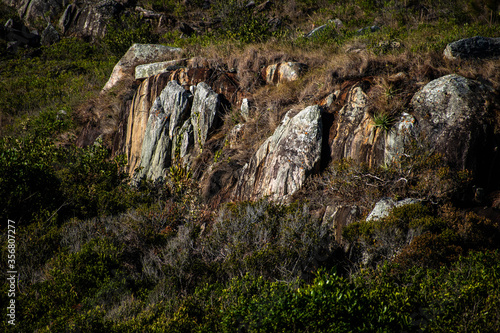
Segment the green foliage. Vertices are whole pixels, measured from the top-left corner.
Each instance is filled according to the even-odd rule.
[[[19,123],[17,128],[22,128],[24,132],[19,136],[7,136],[0,139],[0,192],[6,203],[0,212],[0,218],[5,219],[9,218],[19,222],[30,223],[36,221],[46,221],[59,216],[59,221],[66,216],[88,217],[106,213],[115,213],[128,207],[133,196],[131,191],[124,182],[127,176],[122,170],[125,163],[122,155],[109,160],[109,152],[105,147],[96,145],[84,149],[73,147],[65,148],[56,144],[53,138],[69,127],[71,123],[63,113],[45,111],[37,117],[29,117]]]
[[[0,66],[6,70],[0,71],[0,88],[2,95],[0,102],[0,108],[2,115],[20,115],[43,109],[65,109],[72,108],[90,93],[100,90],[116,62],[116,57],[107,57],[93,46],[73,38],[62,39],[59,43],[48,47],[42,47],[39,56],[28,58],[15,57],[11,59],[0,60]]]
[[[157,43],[159,36],[153,32],[152,25],[149,23],[141,19],[140,15],[132,14],[130,15],[123,15],[118,19],[111,21],[107,28],[106,34],[102,41],[102,45],[105,50],[116,57],[122,57],[131,46],[135,43]]]
[[[500,313],[498,307],[500,261],[499,252],[474,252],[467,256],[463,256],[449,266],[432,269],[427,269],[416,266],[410,269],[399,269],[398,265],[387,265],[377,270],[363,272],[356,278],[355,283],[366,290],[371,294],[379,295],[380,299],[392,301],[396,298],[404,302],[399,304],[401,312],[411,314],[412,322],[411,331],[443,332],[443,330],[457,332],[469,331],[494,332],[500,328]]]
[[[444,206],[440,212],[435,212],[428,207],[417,203],[394,208],[387,217],[374,221],[360,221],[347,226],[343,231],[344,238],[354,244],[358,244],[365,255],[365,260],[369,256],[369,261],[365,264],[375,264],[385,260],[392,260],[400,264],[400,269],[408,269],[415,266],[422,267],[436,267],[456,261],[459,257],[474,249],[488,250],[497,248],[495,244],[500,238],[500,226],[496,223],[472,213],[462,214],[450,206]]]
[[[247,2],[240,0],[232,0],[226,1],[218,0],[213,5],[213,10],[220,17],[222,26],[218,33],[225,38],[232,40],[236,40],[245,44],[249,43],[262,42],[269,38],[271,35],[269,28],[268,20],[264,15],[246,7]]]
[[[373,124],[376,129],[380,129],[383,133],[388,133],[391,129],[395,121],[394,117],[391,115],[384,113],[378,113],[373,115]]]
[[[314,269],[321,263],[332,259],[334,246],[331,242],[331,233],[310,217],[306,205],[302,206],[295,204],[288,206],[275,205],[266,201],[261,201],[256,203],[244,203],[228,205],[226,209],[222,210],[208,237],[204,241],[204,247],[207,254],[217,262],[221,262],[224,272],[231,277],[236,274],[241,275],[247,272],[266,277],[274,276],[281,279],[290,280]]]
[[[108,241],[101,239],[97,239],[86,244],[79,252],[59,255],[52,263],[46,280],[35,284],[25,293],[21,294],[19,301],[23,308],[19,312],[20,317],[18,323],[24,331],[32,331],[37,329],[43,329],[47,331],[61,331],[69,327],[73,332],[77,327],[75,321],[79,321],[79,311],[87,311],[85,304],[91,298],[95,297],[114,279],[119,279],[119,263],[117,255],[120,250]],[[97,311],[92,317],[102,313]],[[115,293],[121,290],[113,289]]]

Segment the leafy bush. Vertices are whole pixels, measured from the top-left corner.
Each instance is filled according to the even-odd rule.
[[[0,217],[13,219],[20,223],[29,223],[37,221],[48,221],[53,218],[60,220],[68,216],[88,217],[100,214],[117,212],[126,208],[130,205],[133,195],[125,182],[127,175],[121,170],[125,162],[122,155],[109,160],[109,151],[102,146],[95,145],[84,149],[73,147],[65,148],[56,144],[53,138],[70,126],[67,118],[60,112],[43,112],[37,117],[30,117],[17,126],[25,131],[18,136],[7,136],[0,139],[0,194],[7,201],[0,212]]]
[[[246,7],[247,2],[240,0],[233,0],[225,1],[217,0],[213,6],[214,13],[218,13],[221,20],[221,29],[219,30],[219,34],[226,38],[239,41],[245,44],[264,41],[271,36],[270,27],[267,19],[263,14],[254,12],[253,10]]]
[[[0,89],[3,93],[0,103],[0,109],[3,115],[22,115],[27,113],[31,114],[36,111],[51,109],[55,110],[60,109],[70,110],[83,99],[102,88],[116,62],[116,58],[110,57],[95,47],[74,38],[67,38],[49,47],[42,47],[39,56],[24,58],[18,56],[11,59],[0,60],[1,68],[9,68],[0,72]]]
[[[131,14],[133,15],[123,15],[118,19],[111,21],[108,25],[106,34],[102,41],[103,48],[109,53],[118,57],[122,57],[131,46],[135,43],[157,43],[159,36],[153,32],[152,25],[146,21],[142,21],[139,15]]]

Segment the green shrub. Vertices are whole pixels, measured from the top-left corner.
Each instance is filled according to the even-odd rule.
[[[135,43],[157,43],[159,36],[153,32],[152,25],[148,22],[142,21],[140,16],[135,14],[130,15],[123,15],[118,19],[111,21],[108,25],[106,34],[102,40],[102,45],[105,50],[111,54],[119,58],[123,56],[130,47]]]

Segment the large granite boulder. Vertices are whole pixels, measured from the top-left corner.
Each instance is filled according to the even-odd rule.
[[[103,88],[103,92],[107,91],[116,86],[120,82],[128,78],[133,78],[136,66],[148,63],[161,61],[172,60],[178,53],[182,51],[181,49],[157,44],[134,44],[129,49],[115,66],[111,75],[108,81]]]
[[[319,106],[309,106],[294,116],[290,110],[281,123],[270,137],[264,142],[246,165],[242,168],[239,180],[234,193],[235,199],[252,200],[268,196],[271,200],[280,201],[285,200],[302,186],[307,175],[315,170],[319,165],[321,155],[322,131],[321,111]]]
[[[496,58],[500,57],[500,38],[490,38],[477,36],[475,37],[462,39],[451,43],[447,45],[444,51],[444,57],[451,60],[458,59],[475,59]]]
[[[441,153],[450,166],[456,169],[467,169],[475,173],[484,168],[489,169],[492,165],[487,161],[492,155],[493,151],[487,152],[490,143],[488,137],[491,131],[490,124],[491,115],[487,107],[493,100],[492,92],[489,87],[477,81],[471,80],[458,75],[452,74],[440,78],[430,82],[414,95],[410,103],[416,122],[413,129],[414,136],[418,139],[425,137],[426,142],[437,152]]]

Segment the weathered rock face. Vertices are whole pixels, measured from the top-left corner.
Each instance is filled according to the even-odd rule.
[[[78,12],[78,8],[77,6],[73,4],[69,4],[64,11],[59,20],[59,21],[58,25],[61,30],[63,34],[66,33],[71,26],[72,21],[76,16]]]
[[[217,123],[220,118],[220,110],[221,102],[219,94],[215,93],[206,83],[202,82],[197,85],[194,95],[194,98],[191,113],[191,123],[193,127],[195,150],[201,152],[206,141],[207,137],[212,129]]]
[[[173,141],[177,141],[175,137],[180,127],[189,115],[191,94],[175,81],[170,81],[156,100],[151,108],[142,146],[141,153],[140,171],[134,177],[139,178],[144,177],[152,179],[156,179],[165,175],[165,170],[170,166],[172,156],[171,149]]]
[[[304,64],[296,62],[282,62],[284,63],[274,64],[269,66],[263,69],[262,76],[267,83],[274,84],[285,82],[298,80],[308,67]]]
[[[200,153],[220,114],[220,96],[216,93],[204,82],[200,83],[196,86],[194,96],[176,81],[170,81],[155,101],[149,112],[149,118],[143,136],[143,140],[140,150],[134,150],[135,154],[128,155],[130,164],[140,165],[139,171],[135,175],[136,180],[142,177],[149,178],[153,180],[165,175],[165,170],[171,165],[171,161],[180,159],[185,164]],[[130,131],[143,131],[140,127]],[[135,169],[129,168],[130,173]],[[136,138],[141,135],[137,132]],[[139,119],[143,122],[143,118]],[[136,157],[140,154],[140,158]]]
[[[21,0],[19,1],[11,1],[11,4],[7,3],[7,4],[15,7],[18,12],[20,17],[26,22],[34,22],[36,19],[51,18],[55,17],[63,8],[63,0]]]
[[[149,78],[143,81],[137,90],[134,96],[130,107],[124,111],[126,115],[126,119],[120,126],[124,135],[124,144],[117,147],[117,151],[125,151],[128,161],[128,171],[131,175],[139,165],[144,136],[149,118],[149,113],[153,103],[170,80],[168,74],[161,74]]]
[[[418,140],[422,135],[435,151],[441,153],[450,166],[457,169],[467,169],[471,171],[478,171],[485,157],[492,154],[484,151],[487,147],[489,127],[488,120],[491,115],[488,114],[487,102],[492,100],[490,89],[478,82],[453,74],[442,77],[431,82],[414,95],[411,102],[416,123],[413,130]]]
[[[134,178],[139,179],[143,177],[154,179],[161,177],[165,174],[165,170],[170,164],[170,140],[168,136],[169,118],[169,114],[165,112],[159,96],[152,107],[146,128],[141,153],[140,168],[134,176]]]
[[[371,165],[381,164],[384,159],[384,142],[385,134],[378,130],[373,125],[372,117],[368,111],[368,98],[361,87],[355,85],[350,92],[345,105],[338,113],[338,118],[331,133],[331,155],[332,159],[336,160],[344,158],[349,158],[357,162],[362,162]]]
[[[135,79],[137,80],[146,78],[169,71],[172,71],[178,69],[182,66],[186,66],[186,59],[182,59],[178,60],[174,60],[162,62],[158,62],[149,64],[140,65],[135,68]]]
[[[115,66],[111,75],[108,81],[104,86],[103,91],[107,91],[109,90],[128,77],[133,77],[136,66],[147,63],[156,62],[164,60],[169,60],[175,57],[177,53],[182,51],[181,49],[155,44],[134,44],[129,49]]]
[[[404,153],[409,139],[421,142],[442,155],[451,167],[458,170],[467,169],[476,174],[482,174],[481,168],[487,166],[491,168],[491,161],[485,156],[492,156],[494,147],[488,147],[488,142],[493,142],[490,136],[492,132],[489,124],[488,101],[492,101],[491,90],[478,82],[455,75],[448,75],[431,82],[414,95],[410,104],[412,113],[403,113],[394,123],[388,132],[374,126],[373,116],[368,113],[368,98],[360,86],[354,86],[348,94],[347,101],[340,111],[330,133],[331,159],[351,158],[355,161],[374,166],[395,161]]]
[[[120,15],[125,9],[123,5],[113,0],[103,0],[96,3],[87,3],[75,16],[70,30],[83,37],[102,38],[106,32],[106,26],[111,19]]]
[[[271,200],[282,201],[295,192],[301,187],[307,174],[313,171],[319,164],[321,153],[322,131],[321,113],[319,106],[311,106],[306,108],[292,118],[290,110],[274,133],[261,145],[250,161],[242,168],[240,178],[235,190],[235,198],[243,200],[247,199],[251,200],[268,196]]]
[[[451,43],[447,45],[444,51],[444,57],[451,60],[458,59],[475,59],[496,58],[500,57],[500,38],[490,38],[477,36],[475,37],[462,39]]]

